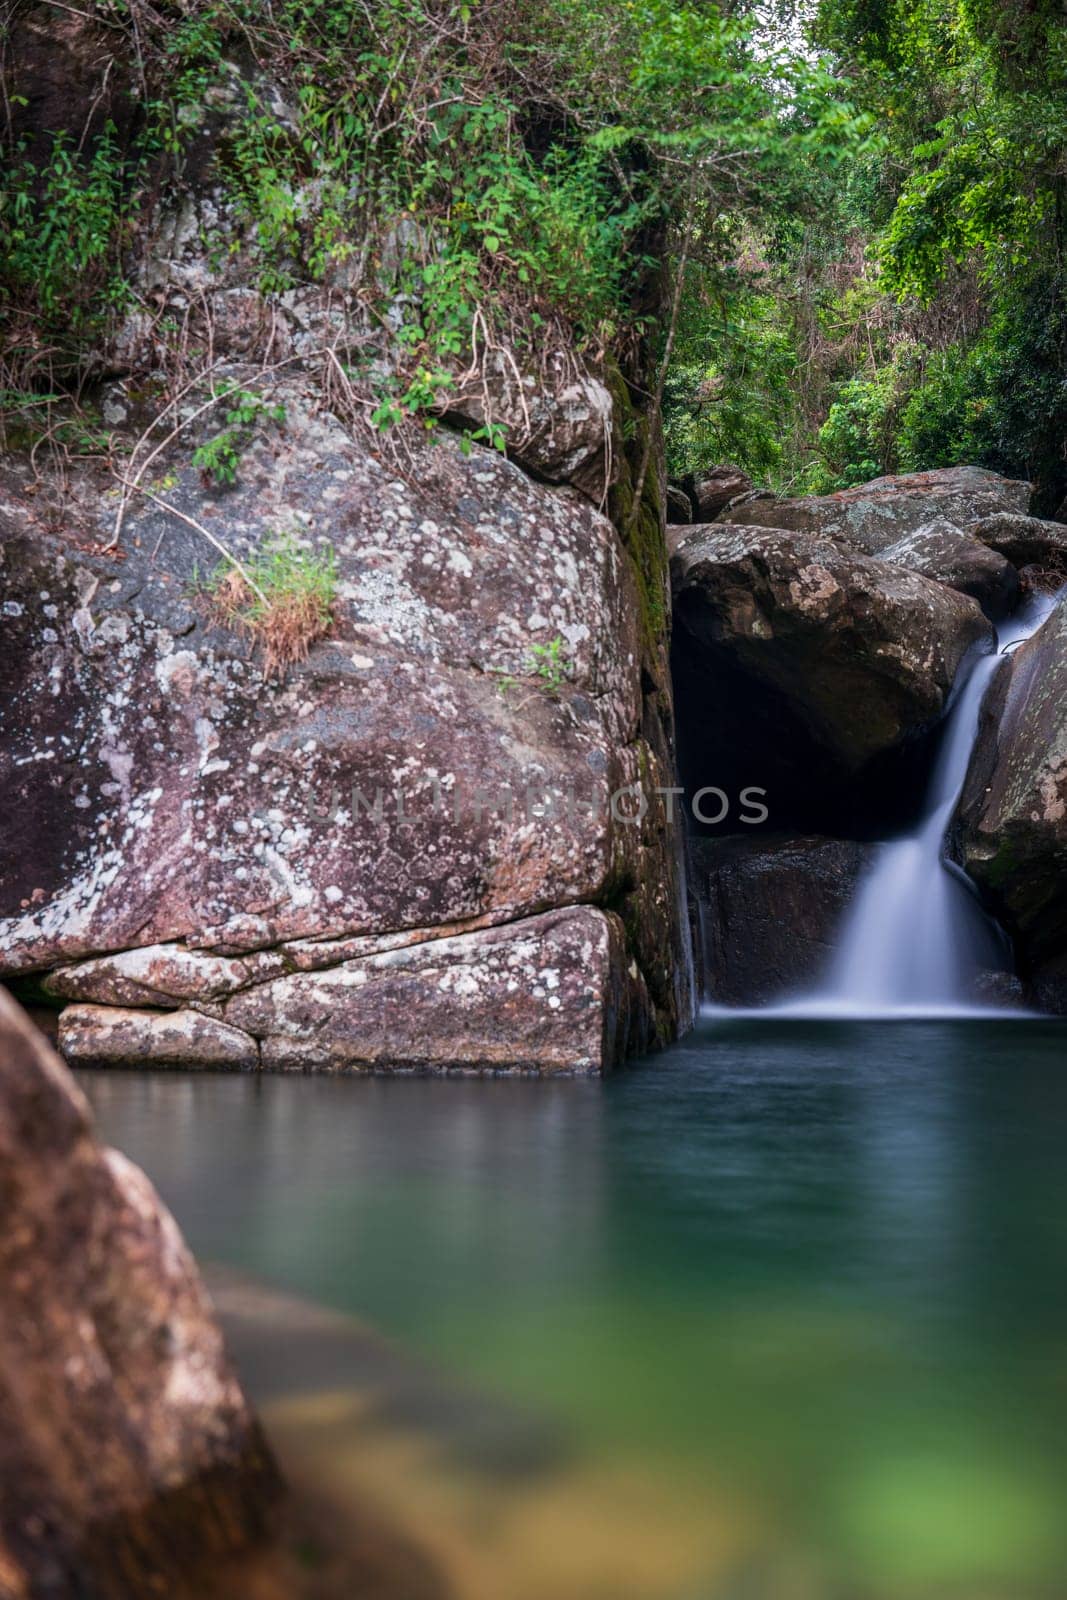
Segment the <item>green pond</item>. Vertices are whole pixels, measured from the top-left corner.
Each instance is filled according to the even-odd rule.
[[[580,1460],[636,1463],[649,1480],[731,1507],[754,1528],[751,1576],[684,1596],[874,1596],[881,1600],[1060,1600],[1067,1591],[1067,1024],[1035,1019],[848,1023],[707,1017],[681,1046],[604,1082],[82,1074],[106,1138],[146,1167],[201,1259],[369,1323],[409,1359],[519,1415]],[[294,1375],[302,1359],[298,1332],[290,1350]]]

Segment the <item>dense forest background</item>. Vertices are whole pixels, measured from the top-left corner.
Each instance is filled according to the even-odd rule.
[[[813,6],[562,0],[85,0],[125,65],[129,93],[97,97],[82,128],[41,128],[21,98],[10,42],[23,0],[5,0],[0,12],[4,171],[0,193],[0,404],[5,434],[42,428],[79,452],[105,447],[92,408],[93,385],[109,367],[108,337],[134,307],[151,313],[131,263],[150,216],[194,175],[211,109],[237,97],[216,176],[265,296],[290,296],[312,283],[354,298],[390,347],[347,341],[329,359],[362,394],[373,426],[437,425],[461,369],[493,355],[528,365],[564,343],[594,361],[616,361],[664,410],[670,466],[677,477],[729,460],[782,490],[824,491],[888,472],[970,461],[1036,480],[1043,510],[1055,511],[1067,489],[1067,282],[1063,258],[1067,169],[1067,29],[1059,0],[821,0]],[[155,345],[161,361],[189,362],[188,333],[160,319]],[[52,415],[60,399],[75,402],[75,420]],[[507,446],[490,422],[481,442]],[[238,248],[220,232],[219,253]]]
[[[1067,156],[1067,20],[1061,6],[1037,0],[821,0],[808,14],[785,19],[806,51],[825,50],[841,89],[869,119],[867,135],[828,177],[813,171],[805,204],[790,209],[771,200],[756,214],[733,220],[733,257],[694,275],[687,289],[679,359],[668,386],[671,447],[678,467],[698,469],[716,459],[732,459],[780,487],[823,492],[885,473],[971,462],[1036,481],[1044,510],[1055,511],[1067,487],[1067,311],[1064,257]]]

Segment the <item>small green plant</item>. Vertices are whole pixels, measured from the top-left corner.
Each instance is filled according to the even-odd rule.
[[[387,391],[371,414],[371,422],[380,431],[387,431],[408,417],[440,408],[440,397],[452,384],[452,376],[444,371],[420,367],[410,379],[402,392],[394,388]]]
[[[507,430],[505,426],[491,421],[474,430],[465,430],[460,438],[460,448],[463,455],[470,456],[474,443],[484,443],[490,448],[504,454],[506,449]]]
[[[230,394],[230,403],[225,413],[226,426],[194,451],[193,462],[200,472],[205,486],[231,487],[235,484],[241,457],[257,424],[270,421],[280,425],[287,419],[283,404],[269,404],[252,392],[233,388]]]
[[[531,647],[529,669],[539,680],[545,692],[552,698],[558,698],[564,683],[573,675],[574,662],[564,654],[564,641],[558,634],[546,644],[537,644]]]
[[[333,625],[337,583],[336,557],[332,548],[314,551],[305,550],[292,532],[281,532],[268,536],[261,548],[239,566],[234,562],[223,562],[202,585],[218,618],[246,633],[262,648],[268,677],[305,658],[313,642],[327,635]]]

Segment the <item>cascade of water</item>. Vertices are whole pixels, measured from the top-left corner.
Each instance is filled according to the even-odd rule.
[[[842,926],[838,950],[816,1000],[819,1008],[861,1012],[954,1009],[973,1003],[973,980],[979,969],[1000,966],[997,932],[982,911],[964,876],[943,857],[944,838],[963,786],[976,737],[982,701],[1006,645],[1030,637],[1051,610],[1052,601],[1039,600],[1019,612],[998,630],[998,654],[981,658],[973,665],[951,709],[922,817],[912,833],[884,844],[862,882]]]

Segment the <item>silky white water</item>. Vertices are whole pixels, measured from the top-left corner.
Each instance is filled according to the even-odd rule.
[[[1051,610],[1052,602],[1042,597],[999,627],[996,653],[978,659],[970,669],[950,711],[922,816],[914,831],[881,846],[842,924],[839,945],[825,982],[814,999],[816,1009],[863,1013],[960,1011],[975,1005],[975,977],[983,971],[1004,966],[999,934],[985,914],[964,874],[944,857],[944,839],[962,789],[977,734],[982,701],[1006,649],[1032,635]]]

